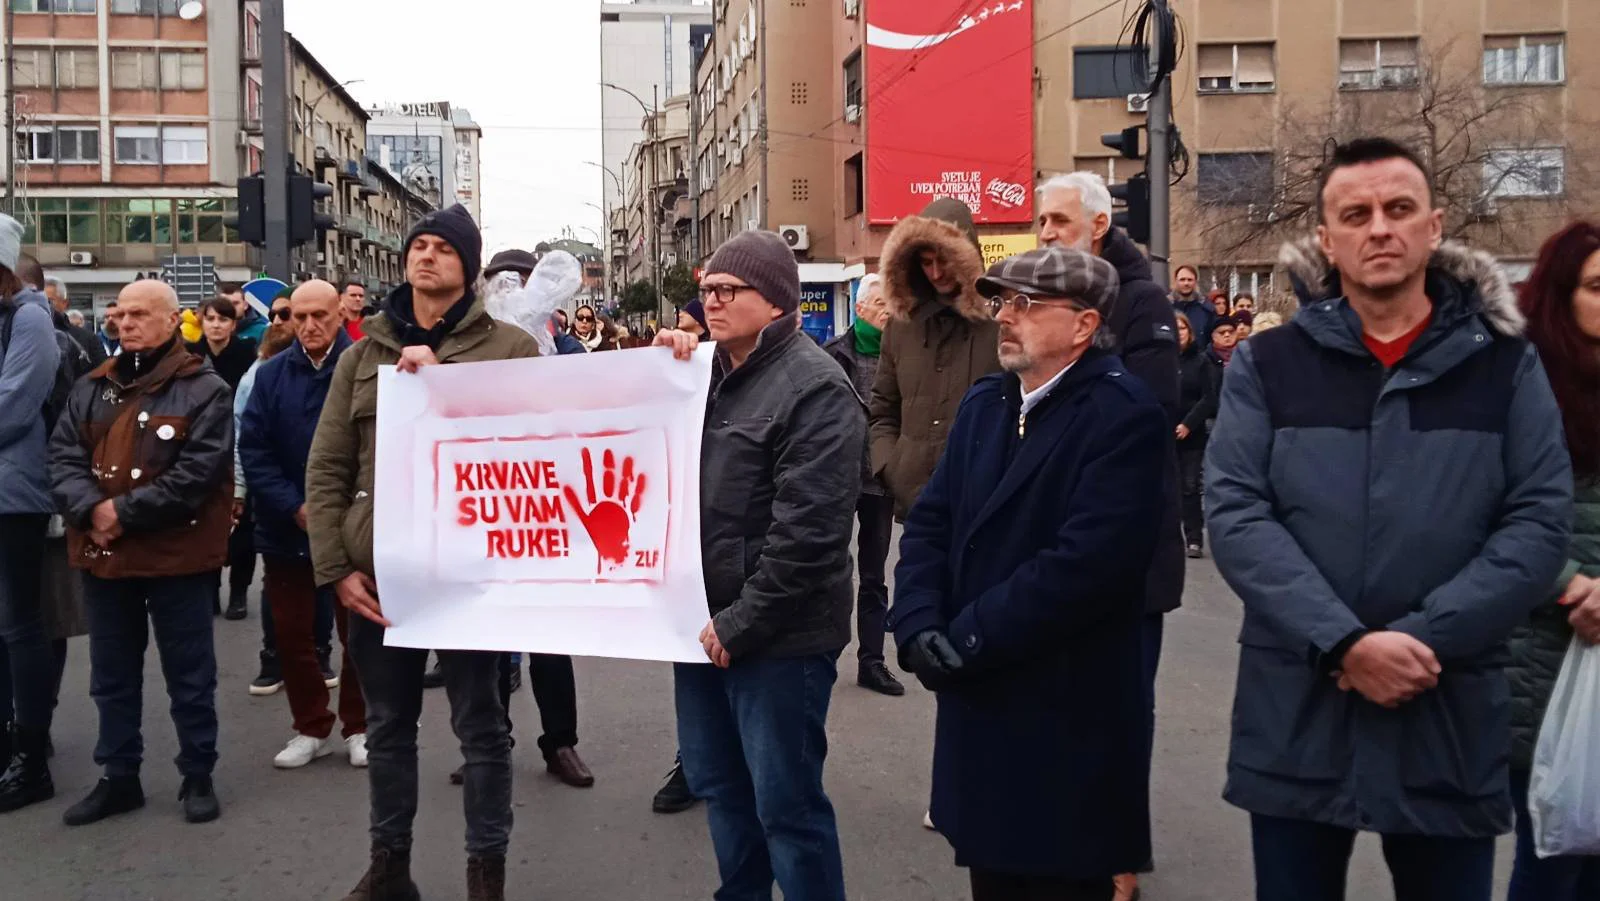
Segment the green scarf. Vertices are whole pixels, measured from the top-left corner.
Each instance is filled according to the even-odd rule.
[[[882,330],[874,326],[870,322],[858,318],[853,325],[854,343],[857,352],[867,356],[876,357],[880,355],[881,346]]]

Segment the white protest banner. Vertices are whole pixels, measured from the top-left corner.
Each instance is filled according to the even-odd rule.
[[[379,596],[389,627],[386,644],[418,648],[535,652],[705,663],[698,636],[708,618],[700,553],[699,454],[711,369],[711,346],[703,345],[690,362],[676,361],[666,349],[645,349],[497,362],[430,366],[413,375],[385,367],[379,373],[374,537]]]

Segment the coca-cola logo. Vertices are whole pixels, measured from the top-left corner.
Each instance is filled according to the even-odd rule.
[[[1027,201],[1027,190],[1022,184],[1006,182],[997,178],[990,181],[986,190],[987,196],[1000,206],[1009,209],[1021,207]]]

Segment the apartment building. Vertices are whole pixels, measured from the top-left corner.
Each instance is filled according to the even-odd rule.
[[[646,119],[672,97],[692,92],[694,48],[705,45],[711,32],[711,6],[704,0],[636,0],[632,2],[604,2],[600,4],[601,112],[601,165],[615,175],[611,178],[601,177],[605,209],[623,207],[625,194],[619,175],[635,143],[647,138]]]
[[[13,207],[26,226],[25,247],[67,284],[73,303],[82,309],[103,308],[128,281],[159,270],[171,256],[210,256],[220,279],[248,277],[248,249],[222,223],[235,212],[240,98],[240,6],[236,3],[207,3],[203,16],[190,22],[177,17],[178,0],[10,0],[15,57],[5,71],[16,91],[17,147],[0,149],[18,181]]]
[[[1191,160],[1188,175],[1175,189],[1171,260],[1200,266],[1203,285],[1280,297],[1288,286],[1273,274],[1278,242],[1310,231],[1311,172],[1326,137],[1377,131],[1401,136],[1434,158],[1448,233],[1498,254],[1516,274],[1524,274],[1540,242],[1573,214],[1591,213],[1600,199],[1600,172],[1591,162],[1600,127],[1590,112],[1600,103],[1600,65],[1568,50],[1600,41],[1600,17],[1589,0],[1181,0],[1174,5],[1184,20],[1189,46],[1174,76],[1175,118]],[[1039,45],[1039,63],[1042,76],[1038,109],[1042,172],[1089,167],[1121,181],[1143,163],[1111,158],[1099,135],[1142,122],[1141,84],[1129,75],[1128,54],[1115,48],[1121,23],[1114,17],[1089,16],[1069,42],[1045,41]],[[1075,0],[1041,11],[1035,29],[1041,34],[1093,11],[1099,4]],[[1065,136],[1065,146],[1049,146],[1045,137]]]
[[[613,250],[628,282],[645,281],[654,284],[661,270],[689,259],[686,247],[691,220],[688,175],[690,98],[687,94],[667,100],[656,115],[646,117],[644,138],[631,147],[622,169],[624,193],[624,231],[613,237]]]
[[[453,107],[448,101],[389,103],[371,107],[368,112],[366,153],[401,176],[404,181],[440,207],[461,203],[472,212],[475,220],[481,221],[479,143],[483,132],[467,110]]]

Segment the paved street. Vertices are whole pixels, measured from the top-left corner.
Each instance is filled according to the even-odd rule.
[[[217,775],[224,819],[206,827],[183,824],[176,803],[175,745],[153,652],[147,673],[145,789],[151,803],[141,812],[73,831],[61,826],[60,813],[93,785],[94,713],[87,696],[86,642],[76,640],[55,731],[57,799],[0,819],[0,899],[134,901],[337,899],[350,887],[366,864],[366,778],[336,755],[300,771],[276,772],[269,762],[290,734],[286,698],[251,699],[244,688],[254,673],[259,628],[253,604],[250,621],[217,623],[221,674],[222,759]],[[516,808],[508,897],[522,901],[687,901],[711,896],[714,869],[702,810],[673,817],[654,816],[647,804],[674,750],[669,667],[664,665],[584,659],[578,663],[582,752],[600,780],[592,791],[568,789],[544,774],[534,743],[536,715],[526,687],[514,700],[518,730]],[[1238,606],[1208,563],[1193,568],[1185,609],[1168,620],[1154,794],[1159,872],[1145,883],[1149,901],[1234,901],[1251,896],[1246,817],[1220,802]],[[854,686],[853,652],[847,652],[830,719],[829,789],[838,810],[851,897],[863,901],[954,901],[968,897],[945,842],[920,827],[930,755],[932,699],[918,687],[903,700],[878,697]],[[445,776],[460,759],[447,727],[445,697],[439,690],[428,695],[422,742],[422,802],[415,866],[426,899],[463,897],[460,795]],[[1350,899],[1391,898],[1375,841],[1362,840],[1352,872]],[[1503,853],[1498,871],[1502,887],[1510,859]]]

